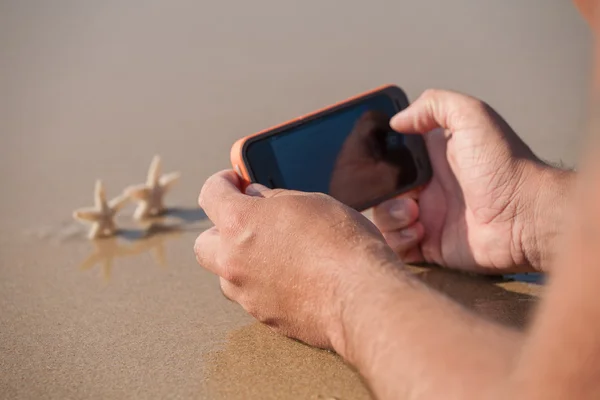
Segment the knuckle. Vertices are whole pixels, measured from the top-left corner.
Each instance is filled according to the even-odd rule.
[[[218,264],[220,265],[221,277],[227,281],[233,283],[238,283],[241,281],[241,277],[239,271],[236,260],[231,251],[224,251],[219,254],[217,258],[218,260]]]
[[[203,195],[205,185],[203,185],[198,196],[197,201],[197,202],[200,207],[203,207],[203,201],[204,193]]]
[[[491,109],[490,105],[484,101],[477,98],[471,97],[469,97],[468,100],[472,109],[476,112],[479,113],[488,113]]]
[[[248,198],[243,204],[227,202],[220,205],[223,216],[219,228],[227,235],[237,235],[244,232],[249,222],[253,221],[253,216],[257,211],[255,199]]]
[[[314,192],[316,193],[310,193],[307,198],[313,199],[318,202],[322,205],[324,205],[343,204],[334,198],[327,194],[319,192]]]
[[[459,92],[440,89],[431,88],[424,91],[421,97],[424,101],[432,107],[436,107],[440,104],[445,104],[451,108],[462,106],[459,108],[476,109],[487,109],[490,107],[486,103],[479,99]]]
[[[482,100],[473,97],[469,97],[466,100],[466,105],[463,112],[460,115],[462,122],[467,123],[467,121],[476,121],[479,123],[487,124],[494,119],[494,117],[496,114],[494,109],[486,102]]]
[[[211,188],[214,184],[214,176],[210,176],[204,183],[201,189],[200,193],[198,197],[198,203],[200,207],[204,207],[206,200],[206,198],[211,189]]]
[[[428,88],[422,93],[421,97],[425,99],[431,99],[439,97],[439,95],[443,92],[445,92],[443,90],[432,88]]]
[[[234,235],[240,231],[243,227],[246,219],[244,213],[239,210],[233,209],[233,207],[229,205],[224,205],[224,216],[222,223],[222,229],[225,233],[230,235]]]
[[[197,261],[202,265],[203,265],[209,262],[209,256],[210,252],[207,245],[207,238],[210,233],[208,230],[201,233],[197,238],[194,244],[194,252],[196,256]]]
[[[225,297],[232,301],[235,301],[235,293],[233,285],[231,285],[228,281],[223,278],[221,279],[220,280],[220,287],[221,291]]]
[[[195,242],[193,247],[196,257],[199,261],[204,258],[205,247],[204,244],[204,233],[201,233],[197,238]]]
[[[221,277],[228,282],[232,284],[239,284],[241,280],[238,273],[236,269],[229,264],[222,266],[221,273]]]

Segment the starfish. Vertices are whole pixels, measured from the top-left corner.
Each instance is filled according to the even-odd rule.
[[[181,173],[177,172],[161,176],[161,161],[159,156],[155,156],[152,161],[148,172],[146,184],[137,185],[129,187],[125,191],[126,196],[132,200],[138,202],[139,204],[134,214],[134,219],[141,220],[163,214],[166,210],[163,200],[166,193],[179,178]]]
[[[92,223],[92,226],[88,234],[88,238],[94,239],[113,236],[117,230],[114,220],[114,216],[122,207],[128,199],[126,196],[119,196],[108,202],[107,203],[104,187],[101,181],[97,180],[95,187],[94,197],[95,203],[94,208],[79,209],[73,212],[73,217],[78,220]]]

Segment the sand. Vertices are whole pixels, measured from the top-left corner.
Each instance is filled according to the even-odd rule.
[[[192,251],[193,238],[210,224],[195,202],[202,183],[214,171],[228,167],[228,152],[234,139],[384,83],[398,83],[413,99],[427,86],[454,88],[483,97],[499,109],[542,157],[574,163],[585,100],[589,38],[584,26],[566,0],[502,1],[492,5],[473,0],[440,1],[435,7],[425,2],[309,1],[290,3],[268,0],[249,2],[92,2],[59,0],[0,2],[0,272],[0,398],[21,399],[109,398],[312,399],[362,399],[370,396],[357,374],[336,356],[272,334],[220,294],[216,278],[196,265]],[[121,238],[94,243],[85,238],[86,229],[70,219],[74,209],[91,205],[93,183],[102,178],[110,198],[131,183],[143,182],[152,155],[161,153],[165,171],[180,170],[184,175],[165,201],[176,210],[144,239],[144,230],[130,219],[135,206],[129,205],[116,221],[126,229]],[[425,280],[485,316],[522,328],[543,285],[467,277],[438,270],[417,271]]]

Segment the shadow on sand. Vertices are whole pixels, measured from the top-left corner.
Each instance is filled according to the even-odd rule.
[[[210,222],[202,209],[196,208],[174,208],[168,210],[164,215],[137,222],[141,228],[120,229],[115,237],[91,241],[93,248],[89,255],[80,265],[80,269],[88,270],[99,264],[103,270],[103,274],[106,280],[110,279],[112,269],[116,259],[136,256],[146,253],[151,253],[157,264],[163,267],[167,266],[165,243],[180,236],[186,232],[198,232],[209,227],[204,224]]]
[[[524,329],[529,321],[538,299],[537,295],[541,290],[541,286],[527,281],[534,278],[525,278],[520,276],[512,276],[508,279],[504,277],[492,277],[471,275],[448,270],[437,267],[418,267],[415,271],[415,276],[432,288],[441,292],[480,315],[487,318],[518,329]],[[536,276],[537,282],[541,279]]]

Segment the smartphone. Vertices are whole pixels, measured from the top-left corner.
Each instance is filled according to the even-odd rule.
[[[281,188],[309,192],[320,192],[328,194],[349,206],[362,211],[391,198],[426,185],[431,178],[432,171],[424,139],[418,134],[405,135],[392,130],[389,125],[390,118],[408,106],[408,98],[398,86],[389,85],[370,91],[315,112],[295,119],[283,124],[240,139],[232,146],[231,159],[233,167],[246,184],[256,182],[271,188]]]

